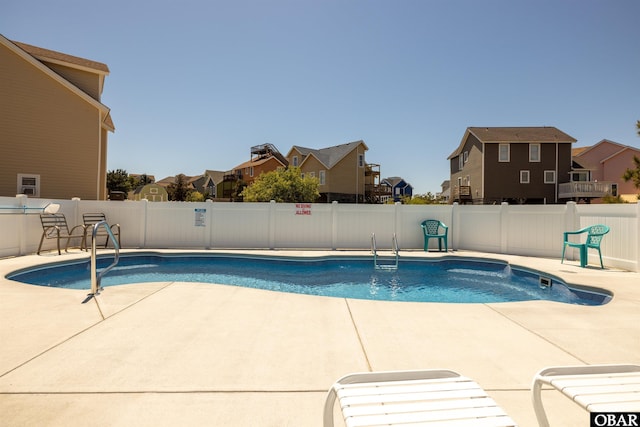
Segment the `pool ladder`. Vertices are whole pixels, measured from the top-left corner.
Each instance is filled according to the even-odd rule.
[[[374,268],[378,270],[398,270],[399,252],[396,235],[397,234],[393,233],[392,238],[392,250],[395,256],[395,264],[378,264],[378,257],[376,243],[375,233],[372,233],[371,238],[371,251],[373,255]]]
[[[119,254],[120,246],[118,241],[115,237],[110,227],[106,221],[100,221],[93,225],[91,241],[91,292],[87,297],[84,302],[89,300],[99,294],[103,289],[101,286],[101,280],[103,276],[118,264],[119,260]],[[113,243],[115,251],[114,259],[113,263],[104,269],[97,273],[96,244],[96,238],[98,230],[102,225],[104,227],[109,237]]]

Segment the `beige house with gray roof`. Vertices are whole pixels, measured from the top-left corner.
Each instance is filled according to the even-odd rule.
[[[293,146],[286,156],[290,166],[296,166],[300,168],[302,173],[317,177],[319,181],[320,202],[329,203],[335,201],[343,203],[362,203],[365,199],[365,176],[366,168],[365,153],[368,149],[363,140],[357,141],[321,149],[314,149],[297,146]]]
[[[106,182],[107,168],[107,134],[115,130],[108,107],[101,103],[100,99],[109,69],[105,64],[26,44],[11,41],[0,34],[0,196],[14,196],[18,194],[26,194],[32,197],[67,199],[74,197],[91,200],[105,200],[107,196]]]

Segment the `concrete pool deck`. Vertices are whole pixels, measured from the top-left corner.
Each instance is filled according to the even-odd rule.
[[[93,300],[81,305],[88,291],[31,286],[4,279],[6,273],[31,265],[89,257],[86,253],[72,251],[59,257],[56,252],[0,260],[0,426],[321,426],[325,393],[336,379],[350,372],[410,369],[448,368],[476,380],[520,426],[537,426],[531,400],[530,386],[534,373],[546,366],[623,363],[640,364],[640,274],[613,269],[579,268],[577,261],[526,257],[458,251],[447,255],[499,259],[552,274],[570,283],[606,288],[615,294],[611,302],[602,306],[580,306],[542,301],[486,304],[461,304],[382,302],[289,294],[221,285],[163,282],[110,287]],[[556,391],[546,390],[542,393],[552,426],[588,426],[589,415]],[[364,252],[332,251],[250,251],[278,255],[344,255]],[[417,256],[440,257],[441,253],[401,252],[401,257]]]

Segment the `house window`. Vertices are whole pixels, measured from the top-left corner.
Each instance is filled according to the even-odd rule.
[[[298,165],[298,156],[293,156],[293,162],[292,162],[294,167],[297,167]]]
[[[325,185],[326,179],[326,171],[324,170],[320,170],[319,173],[319,185]]]
[[[540,162],[540,144],[529,144],[529,161],[532,162]]]
[[[468,160],[468,151],[465,151],[463,155],[463,161],[465,164]]]
[[[615,197],[619,196],[618,195],[618,184],[616,183],[612,183],[611,186],[611,195]]]
[[[510,160],[510,145],[508,144],[499,144],[499,157],[498,161],[501,162],[509,162]]]
[[[464,165],[464,163],[463,156],[461,155],[458,157],[459,161],[459,165],[458,163],[459,169],[460,170],[462,170]]]
[[[575,172],[571,173],[571,181],[574,182],[589,181],[589,172],[583,171],[581,172]]]
[[[252,165],[249,169],[249,176],[253,177],[254,175],[254,169]]]
[[[524,184],[528,184],[530,181],[530,174],[529,170],[521,170],[520,173],[520,183]]]
[[[358,157],[358,166],[360,167],[364,167],[364,156],[363,154],[359,154]]]
[[[470,177],[470,175],[467,175],[465,179],[467,187],[468,186],[472,185],[471,184]]]
[[[17,183],[17,194],[24,194],[31,197],[40,197],[40,175],[24,174],[18,174]]]
[[[556,181],[556,172],[553,170],[545,170],[544,173],[544,183],[547,184],[554,184]]]

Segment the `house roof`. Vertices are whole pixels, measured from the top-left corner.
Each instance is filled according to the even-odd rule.
[[[447,159],[450,159],[459,155],[463,150],[466,141],[470,134],[475,136],[481,143],[573,143],[578,140],[554,127],[545,127],[469,127],[467,128],[459,146]]]
[[[612,158],[624,152],[624,151],[631,150],[640,153],[640,150],[637,148],[621,144],[607,139],[604,139],[591,146],[585,147],[580,147],[583,149],[575,149],[581,151],[577,151],[572,150],[572,156],[578,157],[590,151],[599,147],[604,144],[610,145],[619,149],[617,151],[603,159],[599,162],[603,163]]]
[[[106,65],[94,61],[88,60],[33,46],[22,43],[11,41],[0,34],[0,44],[5,46],[38,69],[45,73],[47,76],[68,89],[86,102],[99,110],[102,115],[102,126],[108,130],[113,132],[115,127],[110,116],[110,109],[105,105],[95,99],[78,87],[61,76],[43,63],[43,61],[53,62],[57,62],[65,65],[74,64],[79,68],[85,68],[100,73],[102,78],[109,73]],[[75,62],[64,61],[62,58],[66,58]],[[39,54],[46,54],[45,56],[39,56]],[[58,59],[49,58],[54,56]],[[79,64],[84,61],[84,65]]]
[[[591,146],[586,146],[588,147],[578,147],[572,148],[571,152],[572,156],[573,157],[581,155],[582,153],[591,148]]]
[[[223,171],[207,170],[206,170],[204,175],[208,175],[213,181],[216,185],[223,181],[224,176],[228,173]]]
[[[34,57],[40,60],[67,65],[74,65],[78,67],[92,70],[101,74],[109,74],[109,70],[107,65],[103,63],[79,57],[74,56],[59,52],[39,47],[16,41],[12,41],[14,44]]]
[[[325,148],[321,149],[315,149],[298,146],[293,146],[286,157],[288,157],[295,148],[304,158],[300,164],[301,164],[310,156],[314,157],[328,169],[330,169],[338,163],[348,154],[358,146],[363,145],[366,151],[368,148],[362,139],[353,142]]]
[[[272,156],[268,157],[252,159],[234,167],[233,170],[237,170],[248,167],[262,165],[262,164],[266,163],[272,159],[276,161],[282,165],[282,166],[286,166],[285,164],[276,157],[275,156]]]

